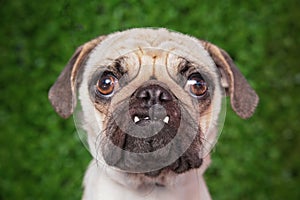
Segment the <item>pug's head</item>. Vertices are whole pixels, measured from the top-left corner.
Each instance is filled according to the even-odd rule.
[[[236,67],[228,54],[223,50],[208,42],[163,29],[133,29],[99,37],[79,47],[49,92],[49,98],[57,113],[67,119],[75,110],[77,122],[86,133],[89,147],[93,156],[105,165],[131,173],[141,173],[147,176],[156,177],[163,171],[170,171],[178,174],[200,167],[204,158],[215,143],[224,112],[224,100],[226,95],[230,96],[231,105],[234,111],[242,118],[247,118],[252,115],[258,102],[258,98],[256,94]]]

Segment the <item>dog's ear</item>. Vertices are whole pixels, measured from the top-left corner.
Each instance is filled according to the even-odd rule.
[[[231,104],[234,111],[242,118],[248,118],[252,116],[258,103],[259,99],[255,91],[250,86],[245,78],[237,68],[228,53],[223,50],[215,45],[210,43],[206,41],[201,41],[204,47],[208,52],[212,58],[216,65],[220,71],[221,77],[221,82],[223,86],[228,92],[230,96]]]
[[[54,84],[50,89],[48,96],[49,99],[56,112],[63,118],[68,118],[73,112],[76,105],[76,82],[79,78],[79,72],[84,64],[90,53],[106,36],[101,36],[90,41],[79,47],[77,49],[63,70]]]

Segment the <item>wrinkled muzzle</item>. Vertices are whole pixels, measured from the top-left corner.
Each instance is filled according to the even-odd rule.
[[[131,172],[148,172],[147,174],[151,176],[158,175],[161,170],[165,168],[171,169],[172,171],[180,173],[193,168],[200,167],[202,160],[199,156],[201,148],[201,141],[200,139],[201,131],[194,119],[189,114],[175,97],[168,89],[156,84],[152,84],[138,88],[130,98],[127,103],[120,105],[115,113],[109,118],[104,138],[100,146],[103,157],[107,164]]]

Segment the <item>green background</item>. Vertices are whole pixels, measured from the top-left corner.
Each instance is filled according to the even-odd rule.
[[[54,112],[47,99],[48,90],[59,74],[77,46],[97,36],[134,27],[164,27],[208,40],[225,49],[233,58],[240,69],[260,96],[260,104],[254,116],[248,120],[243,120],[236,116],[228,104],[225,125],[218,144],[212,154],[213,163],[205,175],[213,199],[300,199],[300,158],[300,130],[299,126],[300,94],[300,56],[299,51],[300,39],[300,2],[295,0],[261,1],[242,1],[236,0],[214,1],[179,0],[168,1],[156,0],[152,1],[122,0],[101,1],[63,0],[52,1],[30,0],[0,0],[0,128],[0,199],[6,200],[13,199],[80,199],[82,192],[81,186],[84,172],[91,158],[79,140],[72,119],[63,120]]]

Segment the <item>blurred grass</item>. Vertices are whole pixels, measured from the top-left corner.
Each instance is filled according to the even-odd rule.
[[[48,1],[0,0],[0,7],[0,70],[0,180],[0,199],[81,199],[81,184],[85,169],[91,158],[77,137],[72,119],[62,120],[54,112],[47,99],[47,92],[77,46],[99,35],[134,27],[164,27],[192,35],[212,42],[227,50],[260,96],[260,104],[254,117],[246,121],[238,118],[229,107],[224,129],[213,155],[213,162],[206,174],[207,182],[214,199],[300,199],[299,157],[300,147],[299,123],[300,97],[299,37],[300,27],[299,1],[294,0],[266,1],[239,1],[235,0],[217,1],[198,1],[194,0],[178,1],[140,1],[134,0],[90,1],[68,0]]]

